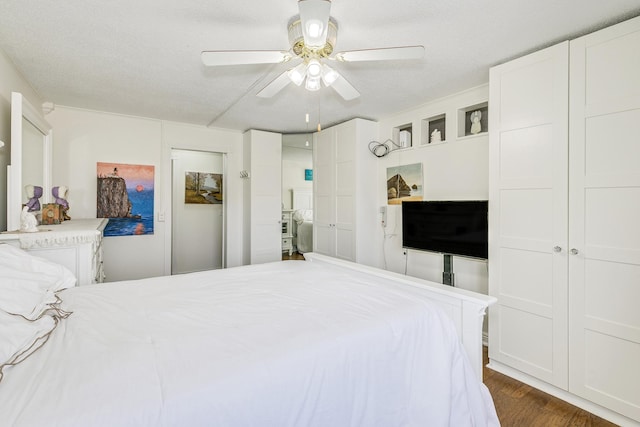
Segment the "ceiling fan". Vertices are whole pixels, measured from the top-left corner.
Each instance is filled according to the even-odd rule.
[[[346,100],[357,98],[360,94],[342,75],[325,63],[325,60],[344,62],[419,59],[424,56],[424,46],[408,46],[346,51],[333,54],[337,38],[338,24],[330,15],[331,0],[298,0],[299,14],[290,19],[288,26],[288,32],[291,48],[286,51],[276,50],[240,51],[203,51],[200,56],[205,66],[213,66],[280,63],[300,60],[298,64],[279,75],[258,93],[259,97],[270,98],[292,82],[300,87],[304,81],[306,90],[317,91],[323,86],[331,87]]]

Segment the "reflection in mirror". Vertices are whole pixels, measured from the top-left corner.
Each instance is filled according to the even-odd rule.
[[[43,187],[44,183],[44,153],[43,134],[32,124],[23,117],[22,124],[23,122],[22,170],[22,204],[26,203],[33,196],[28,194],[26,190],[27,185],[38,186]]]
[[[52,128],[44,118],[42,113],[31,105],[20,93],[13,92],[11,100],[11,163],[7,169],[7,230],[11,231],[20,229],[20,217],[22,206],[27,200],[25,190],[25,185],[37,185],[43,187],[43,196],[40,203],[49,203],[51,190]]]

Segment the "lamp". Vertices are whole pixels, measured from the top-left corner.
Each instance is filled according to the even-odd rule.
[[[320,89],[321,87],[321,80],[320,76],[315,77],[309,76],[307,76],[306,82],[305,84],[305,88],[310,91],[316,91]]]
[[[339,73],[324,63],[322,66],[322,79],[324,83],[327,88],[329,86],[338,79],[339,75]]]
[[[322,72],[322,67],[320,63],[317,59],[312,59],[308,61],[307,70],[307,76],[314,79],[320,77]]]
[[[327,39],[327,34],[329,23],[329,17],[331,2],[327,0],[303,0],[298,2],[301,22],[305,24],[302,27],[302,33],[306,47],[313,49],[320,49],[324,47]]]
[[[321,81],[327,88],[339,78],[339,73],[327,65],[322,63],[318,59],[314,58],[306,61],[289,70],[287,74],[291,81],[299,87],[306,78],[305,88],[310,91],[318,91],[321,87]]]
[[[288,71],[288,75],[292,82],[298,86],[303,82],[306,76],[307,68],[307,64],[303,62],[294,68]]]

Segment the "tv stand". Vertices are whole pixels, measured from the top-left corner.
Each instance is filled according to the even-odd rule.
[[[452,269],[453,255],[449,254],[443,254],[443,261],[444,265],[442,277],[442,283],[451,286],[455,286],[454,281],[454,274]]]

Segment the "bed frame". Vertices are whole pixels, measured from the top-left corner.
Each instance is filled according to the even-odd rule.
[[[355,263],[314,253],[304,253],[305,260],[309,262],[326,263],[342,266],[408,285],[418,287],[427,291],[430,299],[446,312],[453,321],[472,366],[480,380],[482,380],[483,353],[482,348],[482,326],[487,307],[498,301],[495,297],[481,294],[437,283]]]

